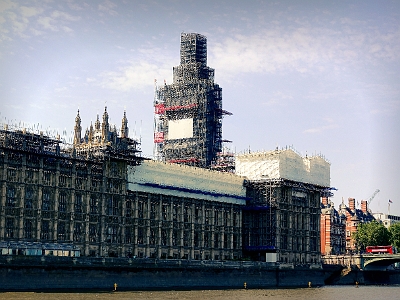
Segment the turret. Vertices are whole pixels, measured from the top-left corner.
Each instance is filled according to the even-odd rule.
[[[82,132],[81,123],[81,119],[79,113],[79,108],[77,114],[77,115],[75,119],[74,136],[74,145],[77,145],[81,143],[81,130]]]
[[[108,118],[107,107],[105,107],[105,110],[103,114],[102,131],[102,142],[104,143],[108,142],[109,127]]]
[[[128,121],[126,117],[126,111],[124,111],[124,115],[122,119],[121,134],[121,138],[128,138],[129,132],[128,125],[127,127]]]

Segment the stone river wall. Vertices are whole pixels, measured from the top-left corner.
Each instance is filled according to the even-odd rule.
[[[317,286],[324,285],[325,274],[323,269],[310,266],[295,267],[291,266],[279,266],[262,262],[231,262],[139,259],[117,258],[56,257],[0,256],[0,291],[9,291],[68,290],[112,290],[115,282],[118,290],[159,290],[182,289],[219,289],[224,288],[235,289],[244,288],[245,284],[247,288],[297,287]]]

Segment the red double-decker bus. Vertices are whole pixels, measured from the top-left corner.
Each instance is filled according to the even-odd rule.
[[[366,248],[366,252],[368,253],[375,254],[393,254],[395,251],[393,246],[367,246]]]

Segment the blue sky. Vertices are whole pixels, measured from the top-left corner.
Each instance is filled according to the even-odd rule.
[[[131,135],[141,137],[143,156],[152,156],[154,81],[172,83],[172,67],[179,65],[179,44],[181,32],[198,32],[208,37],[208,65],[216,70],[216,82],[223,88],[223,107],[234,114],[224,119],[223,137],[234,142],[230,146],[235,152],[268,150],[291,146],[304,155],[323,154],[331,163],[331,185],[339,189],[332,198],[337,208],[342,198],[354,197],[358,201],[369,198],[376,189],[381,189],[370,206],[374,212],[388,212],[388,199],[392,200],[390,214],[400,215],[400,121],[400,1],[321,1],[182,1],[178,0],[152,1],[67,1],[16,1],[0,0],[0,123],[22,124],[52,133],[60,133],[67,141],[71,141],[74,119],[79,107],[84,129],[108,106],[110,121],[120,128],[124,109],[127,113]]]

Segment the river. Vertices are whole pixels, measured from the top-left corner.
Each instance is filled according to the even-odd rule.
[[[63,293],[41,292],[12,292],[0,293],[0,298],[3,300],[17,299],[48,300],[52,299],[63,300],[100,300],[111,299],[115,300],[130,299],[164,300],[173,299],[201,300],[205,299],[209,300],[216,299],[243,300],[273,298],[274,300],[287,299],[327,300],[350,299],[354,300],[393,299],[399,299],[400,289],[399,285],[391,286],[326,286],[318,288],[277,289],[219,290],[172,291],[133,291],[101,292]]]

